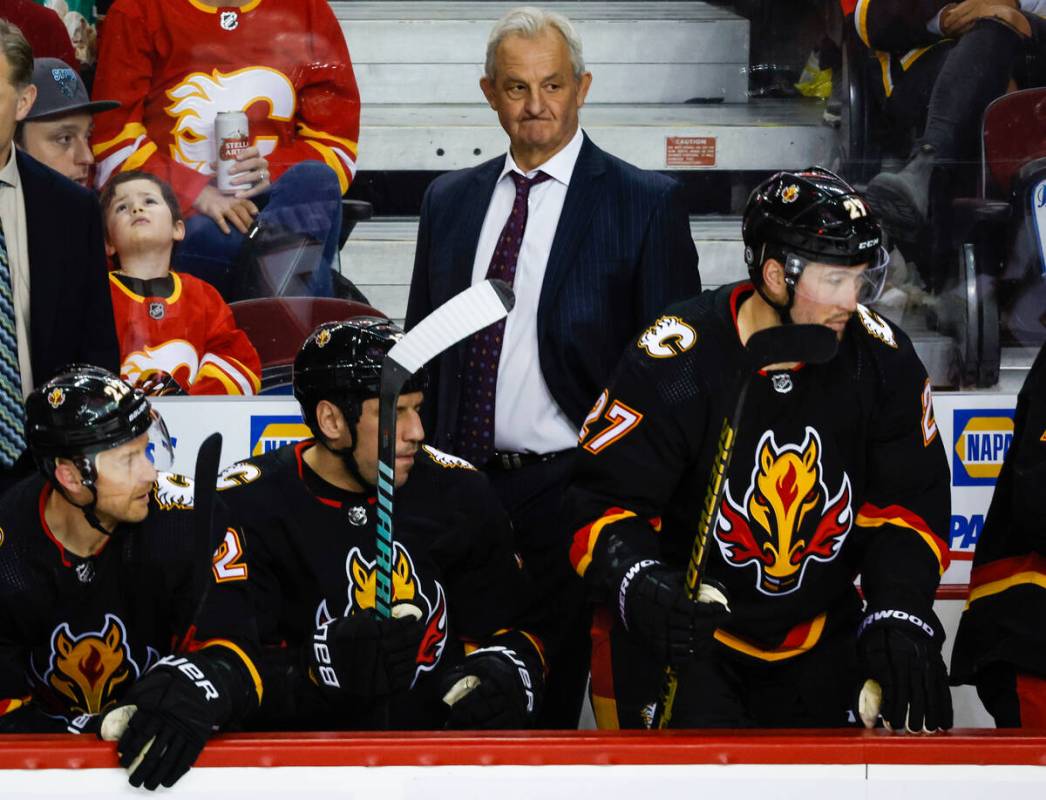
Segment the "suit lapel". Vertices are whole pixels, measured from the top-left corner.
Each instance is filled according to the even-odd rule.
[[[462,203],[460,222],[457,228],[451,255],[447,299],[468,288],[471,284],[476,251],[480,234],[497,178],[504,164],[504,158],[496,158],[476,168]]]
[[[27,157],[18,150],[17,160],[25,207],[29,271],[32,290],[30,294],[30,330],[31,352],[44,353],[50,346],[51,333],[54,329],[57,306],[56,294],[62,292],[62,287],[51,285],[54,279],[50,266],[58,261],[53,245],[60,240],[55,234],[55,226],[61,224],[60,218],[40,213],[40,209],[49,207],[46,193],[48,176],[30,162]]]
[[[604,154],[585,136],[564,202],[553,241],[543,281],[538,310],[539,319],[538,328],[542,330],[541,318],[554,301],[565,277],[576,263],[580,246],[587,232],[601,189],[605,165]]]

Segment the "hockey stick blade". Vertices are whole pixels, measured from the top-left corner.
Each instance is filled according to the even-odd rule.
[[[515,299],[511,288],[503,281],[492,279],[475,285],[453,297],[422,320],[388,352],[387,357],[403,367],[409,375],[414,373],[435,356],[470,335],[496,322],[506,316],[514,305]]]
[[[514,306],[514,294],[507,284],[498,280],[487,280],[471,287],[452,298],[422,320],[390,349],[384,360],[379,389],[379,440],[377,488],[376,586],[375,609],[382,618],[389,618],[391,614],[392,568],[394,541],[393,519],[394,511],[397,401],[402,388],[410,377],[435,356],[480,330],[504,318]]]
[[[831,328],[817,324],[793,324],[767,328],[754,333],[749,339],[745,348],[749,368],[753,371],[764,368],[769,365],[792,362],[815,364],[825,363],[835,356],[838,346],[837,336]]]

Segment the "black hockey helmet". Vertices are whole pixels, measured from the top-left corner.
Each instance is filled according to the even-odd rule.
[[[149,432],[152,444],[151,456],[157,469],[167,469],[173,462],[173,449],[163,421],[140,390],[133,388],[108,370],[92,365],[72,365],[31,392],[26,401],[26,430],[28,446],[40,471],[64,494],[55,478],[56,458],[66,458],[72,461],[81,473],[82,481],[95,498],[84,510],[90,522],[97,497],[95,483],[97,476],[96,456],[102,452],[119,446]]]
[[[353,438],[353,447],[339,452],[353,476],[365,486],[353,456],[356,438],[356,428],[364,401],[379,396],[382,367],[386,354],[405,334],[400,327],[388,319],[370,316],[360,316],[345,321],[325,323],[316,328],[305,341],[295,359],[293,371],[293,387],[295,396],[301,406],[303,418],[318,441],[324,442],[316,418],[316,405],[321,400],[332,402],[340,409],[351,429]],[[428,383],[427,374],[423,368],[413,375],[402,388],[403,394],[424,390]]]
[[[765,298],[781,311],[791,307],[795,288],[803,269],[810,262],[842,266],[867,265],[867,287],[860,300],[867,303],[876,298],[884,282],[888,257],[884,248],[880,223],[865,201],[851,185],[827,169],[813,166],[798,172],[778,172],[756,187],[749,196],[743,219],[744,254],[750,275],[757,288],[762,289],[762,266],[770,257],[785,265],[785,277],[790,296],[788,307],[782,308]]]

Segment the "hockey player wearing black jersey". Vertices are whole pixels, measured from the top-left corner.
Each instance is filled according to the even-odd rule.
[[[262,687],[252,654],[257,648],[257,634],[245,584],[247,569],[239,535],[230,528],[212,566],[198,557],[211,547],[197,538],[209,532],[194,520],[192,480],[156,469],[171,465],[171,443],[161,420],[144,395],[101,367],[72,367],[36,389],[26,400],[26,439],[40,472],[10,489],[0,504],[0,732],[95,732],[116,739],[121,764],[129,768],[131,785],[153,789],[174,784],[193,764],[214,729],[236,721],[261,701]],[[212,584],[198,619],[194,615],[206,583]]]
[[[600,727],[636,727],[652,724],[666,662],[676,667],[678,683],[672,727],[827,727],[852,723],[858,692],[867,678],[881,684],[883,718],[894,728],[930,731],[951,726],[950,699],[940,649],[943,632],[932,611],[933,596],[948,557],[949,473],[933,416],[929,381],[905,334],[862,304],[877,297],[886,271],[879,226],[856,191],[829,171],[814,168],[772,176],[751,194],[744,218],[744,237],[751,281],[723,287],[671,307],[629,346],[609,387],[602,393],[581,431],[581,452],[570,492],[570,512],[577,528],[570,559],[599,606],[593,631],[592,696]],[[754,332],[791,322],[826,325],[840,337],[838,354],[825,364],[771,364],[751,378],[721,502],[713,518],[702,603],[687,600],[683,578],[725,415],[732,413],[741,349]],[[860,574],[865,606],[853,584]]]
[[[426,446],[419,414],[426,382],[423,372],[408,381],[398,403],[391,619],[382,619],[375,611],[377,569],[375,484],[378,472],[378,392],[383,359],[403,332],[388,320],[367,317],[319,326],[305,342],[294,363],[294,391],[314,438],[226,468],[221,478],[222,495],[245,524],[252,554],[252,586],[257,588],[266,696],[254,726],[279,729],[329,729],[521,728],[530,726],[542,693],[544,664],[539,640],[516,627],[529,600],[529,588],[512,550],[508,520],[482,474],[465,461]]]
[[[1040,351],[1018,396],[1012,444],[1008,450],[974,554],[967,604],[960,621],[952,657],[952,683],[976,685],[978,694],[999,727],[1046,728],[1046,517],[1042,492],[1046,484],[1046,345]]]

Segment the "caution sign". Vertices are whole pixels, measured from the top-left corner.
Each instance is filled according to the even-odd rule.
[[[666,137],[666,167],[713,167],[716,163],[716,137],[671,137]]]

